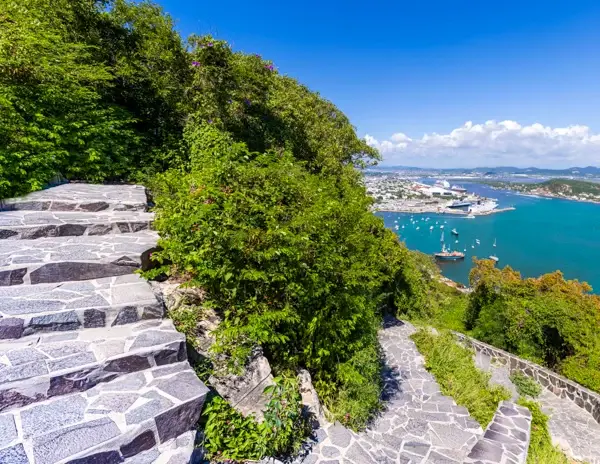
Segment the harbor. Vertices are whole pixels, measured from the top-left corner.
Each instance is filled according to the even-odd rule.
[[[499,207],[496,199],[482,196],[468,191],[468,189],[456,184],[452,186],[447,180],[439,180],[433,185],[428,184],[392,175],[365,176],[365,185],[369,194],[375,199],[374,210],[382,212],[397,212],[417,214],[437,214],[462,216],[470,218],[514,210],[514,206]]]
[[[420,251],[432,257],[442,251],[441,234],[443,229],[446,250],[464,253],[464,259],[452,260],[436,260],[445,277],[465,286],[469,286],[469,275],[473,259],[497,259],[497,267],[509,266],[518,271],[525,277],[534,277],[560,269],[568,279],[575,279],[588,282],[594,289],[596,293],[600,293],[600,267],[596,265],[600,258],[600,242],[596,239],[600,228],[600,205],[556,199],[548,199],[519,195],[513,192],[492,190],[489,186],[470,182],[466,188],[481,197],[497,196],[500,211],[506,205],[514,205],[517,209],[509,214],[478,215],[473,220],[464,215],[431,213],[377,212],[378,216],[382,217],[386,226],[395,232],[408,248]],[[451,233],[454,228],[458,235]]]

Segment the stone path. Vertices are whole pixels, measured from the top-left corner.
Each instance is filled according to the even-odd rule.
[[[153,216],[147,212],[144,188],[137,186],[108,186],[69,184],[32,194],[22,199],[4,201],[0,214],[0,463],[5,464],[151,464],[187,464],[194,450],[195,426],[208,391],[188,364],[184,336],[176,331],[171,321],[162,319],[164,310],[148,283],[131,272],[146,265],[149,254],[156,245],[157,235],[148,229]]]
[[[600,426],[590,414],[567,399],[562,399],[545,388],[536,400],[541,404],[543,412],[549,416],[549,428],[553,443],[561,448],[566,455],[576,460],[585,462],[589,464],[600,464]],[[494,364],[490,362],[490,357],[479,350],[475,357],[476,365],[482,369],[491,373],[493,382],[503,385],[513,392],[513,398],[518,397],[516,389],[510,380],[508,367],[500,364]]]
[[[424,360],[409,337],[415,330],[412,325],[389,319],[378,337],[384,351],[387,368],[384,397],[387,408],[365,432],[357,434],[337,424],[327,424],[316,432],[317,440],[311,453],[300,461],[306,464],[322,464],[347,463],[359,464],[382,463],[416,463],[447,464],[463,462],[471,449],[483,435],[483,431],[478,423],[471,418],[464,407],[457,406],[453,399],[442,395],[434,378],[424,369]]]
[[[91,213],[80,212],[42,211],[27,211],[19,210],[3,212],[0,216],[0,238],[16,240],[21,239],[33,239],[45,237],[93,235],[102,235],[116,233],[126,233],[149,229],[154,215],[146,212],[126,211],[114,211]]]

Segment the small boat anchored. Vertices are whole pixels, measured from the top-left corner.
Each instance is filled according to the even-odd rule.
[[[447,250],[444,243],[444,235],[442,230],[441,240],[442,244],[442,250],[434,254],[435,259],[442,261],[456,261],[465,259],[465,254],[463,252]]]
[[[490,255],[489,258],[490,259],[497,263],[499,260],[499,258],[498,257],[494,255]]]
[[[452,234],[456,236],[460,235],[459,234],[456,229],[457,228],[453,228],[451,231]]]

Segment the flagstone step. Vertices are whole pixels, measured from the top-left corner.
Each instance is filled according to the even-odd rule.
[[[154,217],[153,213],[130,211],[114,211],[90,213],[86,212],[36,211],[17,210],[19,211],[0,211],[0,240],[35,239],[45,237],[74,236],[89,236],[135,232],[149,229]]]
[[[87,212],[110,211],[147,211],[147,200],[145,187],[137,185],[98,185],[75,183],[61,185],[32,193],[23,197],[4,200],[0,206],[1,210],[58,211],[80,211]]]
[[[149,255],[157,243],[158,235],[152,231],[141,231],[134,233],[126,233],[115,235],[41,238],[36,240],[0,241],[0,286],[8,286],[24,284],[36,284],[86,280],[128,274],[147,264]]]
[[[109,327],[131,323],[146,319],[162,318],[164,314],[163,306],[157,299],[147,281],[135,274],[85,281],[32,285],[23,285],[0,287],[0,339],[13,339],[36,333],[58,331],[69,331],[87,328]]]
[[[0,463],[21,464],[104,464],[125,462],[129,464],[153,463],[162,456],[172,463],[189,461],[176,461],[170,458],[187,455],[188,460],[192,450],[194,435],[191,431],[198,420],[208,389],[197,377],[187,362],[161,367],[154,367],[144,371],[129,374],[107,383],[102,383],[87,391],[54,398],[0,414]]]
[[[101,383],[108,382],[130,373],[179,362],[186,360],[185,336],[176,331],[171,320],[153,320],[106,328],[85,329],[66,333],[55,334],[33,335],[0,343],[0,411],[22,407],[32,403],[44,401],[50,398],[87,390]]]

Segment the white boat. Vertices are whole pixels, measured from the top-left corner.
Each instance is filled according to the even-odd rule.
[[[440,229],[444,229],[444,226],[442,225],[440,225]]]
[[[431,232],[434,228],[434,226],[430,226],[429,230],[430,228]]]
[[[494,247],[498,246],[496,244],[496,239],[494,239],[493,247]]]
[[[481,240],[477,239],[475,241],[477,245],[480,245],[480,241]]]
[[[458,243],[458,240],[455,240],[455,243]]]
[[[490,255],[489,258],[490,259],[497,263],[499,260],[499,258],[498,257],[494,255]]]
[[[400,229],[399,228],[396,224],[395,229],[396,230]]]
[[[421,228],[417,226],[416,229],[417,230],[419,230]]]
[[[406,226],[402,225],[402,229],[406,228],[404,227]]]

